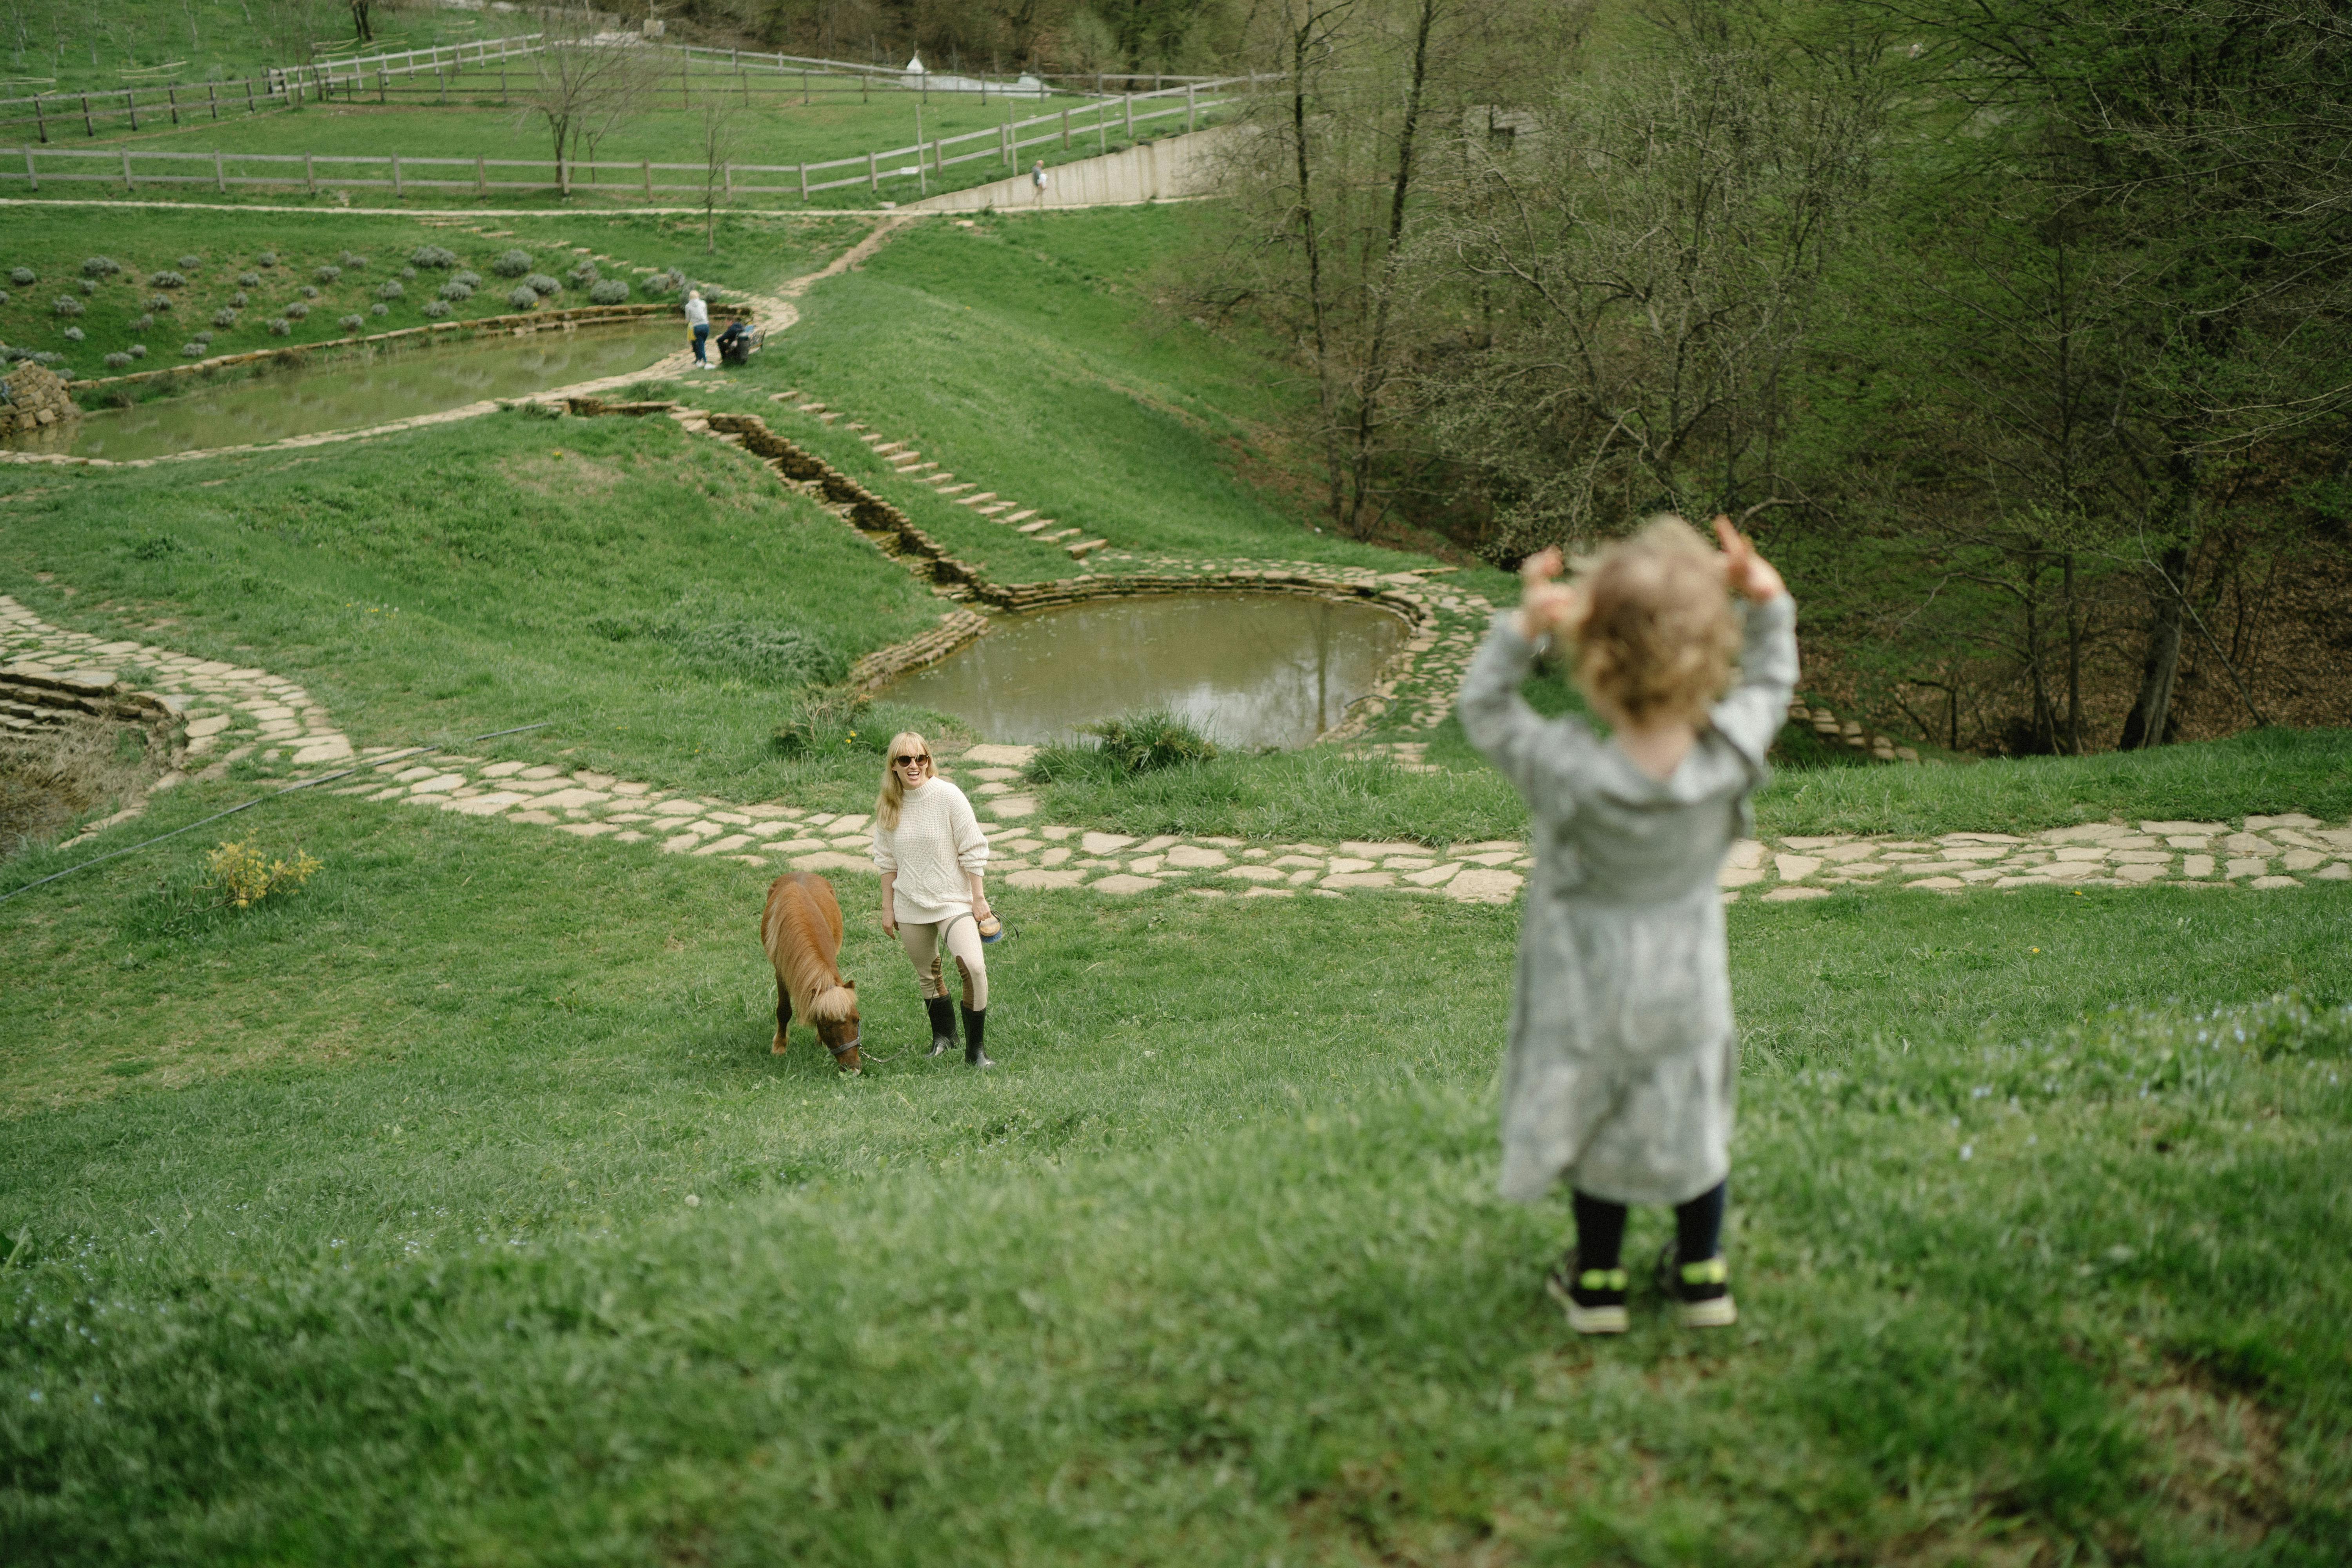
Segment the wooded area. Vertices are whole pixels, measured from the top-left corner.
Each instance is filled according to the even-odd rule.
[[[2346,328],[2352,18],[2328,0],[2120,0],[2096,10],[2049,0],[1664,0],[1632,7],[1538,5],[1513,0],[1288,0],[1255,13],[1251,58],[1286,75],[1234,148],[1234,224],[1202,270],[1201,297],[1295,343],[1331,523],[1354,534],[1435,530],[1495,562],[1615,532],[1656,510],[1744,514],[1790,566],[1805,599],[1811,682],[1849,710],[1956,752],[2072,754],[2279,723],[2352,722],[2351,342]]]

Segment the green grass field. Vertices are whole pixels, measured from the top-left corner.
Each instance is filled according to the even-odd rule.
[[[866,230],[857,220],[732,216],[719,226],[719,249],[707,253],[701,223],[648,216],[588,215],[499,220],[468,227],[393,217],[194,211],[156,212],[96,226],[72,211],[49,208],[12,212],[0,251],[0,341],[30,351],[63,353],[67,366],[86,379],[181,363],[183,344],[204,333],[211,354],[327,345],[351,336],[516,312],[509,296],[522,281],[494,271],[492,261],[512,248],[530,254],[533,270],[562,284],[544,308],[589,305],[588,286],[568,280],[575,267],[593,261],[602,278],[631,283],[630,302],[675,306],[679,296],[646,289],[646,271],[678,268],[692,279],[740,289],[765,290],[822,266]],[[458,272],[469,270],[481,279],[469,300],[447,301],[448,314],[435,319],[424,309]],[[408,258],[424,245],[456,253],[451,268],[414,268]],[[121,267],[86,292],[83,263],[102,255]],[[104,356],[143,342],[147,355],[128,367],[106,365]],[[296,302],[307,310],[282,336],[268,330]],[[186,282],[160,289],[150,280],[156,271],[173,271]],[[59,315],[60,297],[80,302],[80,315]],[[35,275],[31,284],[4,281],[18,267]],[[383,300],[378,291],[394,282],[402,297]],[[366,258],[364,268],[343,265],[346,252]],[[215,312],[235,310],[233,323],[215,325]],[[79,344],[64,336],[70,325],[85,334]],[[340,324],[352,313],[363,318],[358,329]]]
[[[0,903],[0,1553],[8,1563],[586,1563],[2336,1564],[2352,1531],[2352,1219],[2339,1174],[2352,1153],[2352,889],[2087,889],[1932,898],[1862,892],[1727,910],[1744,1067],[1728,1241],[1742,1322],[1713,1336],[1671,1329],[1645,1292],[1622,1342],[1578,1342],[1539,1292],[1567,1209],[1497,1200],[1492,1106],[1518,911],[1402,894],[1254,901],[999,891],[1013,937],[991,952],[993,1074],[917,1055],[923,1015],[861,875],[839,874],[871,1068],[844,1080],[804,1032],[772,1057],[772,980],[754,933],[765,871],[509,823],[303,792]],[[496,748],[724,795],[866,810],[874,753],[783,754],[769,733],[819,683],[945,607],[868,543],[736,451],[660,421],[507,415],[375,439],[139,470],[0,467],[0,589],[61,626],[152,641],[296,678],[362,746],[555,722]],[[1161,302],[1185,215],[1148,211],[919,227],[818,289],[751,371],[691,377],[678,395],[764,413],[1010,582],[1067,572],[1067,559],[899,484],[855,439],[769,400],[795,385],[1002,491],[1088,521],[1129,557],[1420,563],[1311,531],[1263,489],[1282,397],[1250,343],[1202,332]],[[1768,831],[2030,829],[2093,817],[2350,812],[2352,735],[2271,732],[2119,758],[1786,772],[1759,805]],[[1046,792],[1045,815],[1088,826],[1290,837],[1516,837],[1525,815],[1447,722],[1428,737],[1435,774],[1308,752]],[[154,796],[145,816],[71,850],[39,844],[0,866],[0,892],[257,795],[251,764]],[[303,890],[236,910],[207,889],[204,856],[226,833],[322,867]],[[739,230],[723,259],[740,287],[800,270],[842,236]],[[1636,1219],[1629,1260],[1665,1234],[1655,1213]],[[1507,599],[1499,574],[1447,579]]]

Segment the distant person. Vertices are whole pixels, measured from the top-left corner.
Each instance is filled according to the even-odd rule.
[[[706,348],[710,331],[709,310],[698,289],[689,289],[683,309],[686,320],[690,328],[695,366],[709,368]]]
[[[716,339],[721,366],[746,366],[755,343],[755,334],[740,312],[733,315],[729,324]]]
[[[940,1057],[956,1045],[955,1013],[943,979],[942,951],[954,959],[961,974],[965,1062],[982,1069],[994,1065],[983,1049],[989,986],[982,945],[1000,931],[982,886],[989,846],[968,799],[954,784],[940,778],[923,736],[903,731],[891,739],[872,824],[872,858],[881,872],[882,927],[900,942],[915,970],[932,1030],[931,1057]]]
[[[1719,555],[1681,518],[1663,517],[1580,565],[1573,583],[1559,584],[1562,557],[1549,549],[1525,563],[1520,610],[1499,616],[1465,679],[1458,711],[1470,741],[1511,780],[1531,810],[1537,860],[1527,891],[1503,1092],[1501,1191],[1534,1202],[1563,1179],[1571,1186],[1576,1243],[1547,1282],[1580,1334],[1624,1332],[1628,1277],[1620,1258],[1629,1204],[1674,1205],[1677,1235],[1657,1259],[1660,1287],[1688,1327],[1728,1326],[1737,1318],[1720,1245],[1738,1061],[1717,873],[1733,841],[1753,831],[1748,797],[1766,779],[1765,753],[1783,721],[1798,672],[1793,604],[1779,574],[1723,517],[1716,520]],[[1560,644],[1591,705],[1612,731],[1604,741],[1577,717],[1542,720],[1518,692],[1546,642]],[[1748,600],[1743,644],[1727,588]],[[1734,646],[1741,646],[1738,684],[1725,696]]]
[[[1031,177],[1034,193],[1034,203],[1043,205],[1051,181],[1045,163],[1040,159],[1035,162]]]

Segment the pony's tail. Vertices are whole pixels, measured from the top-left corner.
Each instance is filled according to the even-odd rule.
[[[819,994],[810,1004],[808,1016],[811,1022],[845,1022],[856,1013],[857,1002],[855,991],[845,985],[835,985]]]

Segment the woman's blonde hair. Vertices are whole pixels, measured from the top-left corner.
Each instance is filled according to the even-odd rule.
[[[911,731],[902,731],[891,737],[885,752],[884,775],[873,815],[886,830],[895,831],[899,824],[904,786],[893,759],[907,752],[908,748],[919,750],[925,758],[931,758],[930,776],[937,777],[937,765],[927,742],[920,734]]]
[[[1661,717],[1699,722],[1727,684],[1738,636],[1724,576],[1723,560],[1682,517],[1665,514],[1653,519],[1631,537],[1612,543],[1577,564],[1587,611],[1574,636],[1576,678],[1586,692],[1638,724]]]

